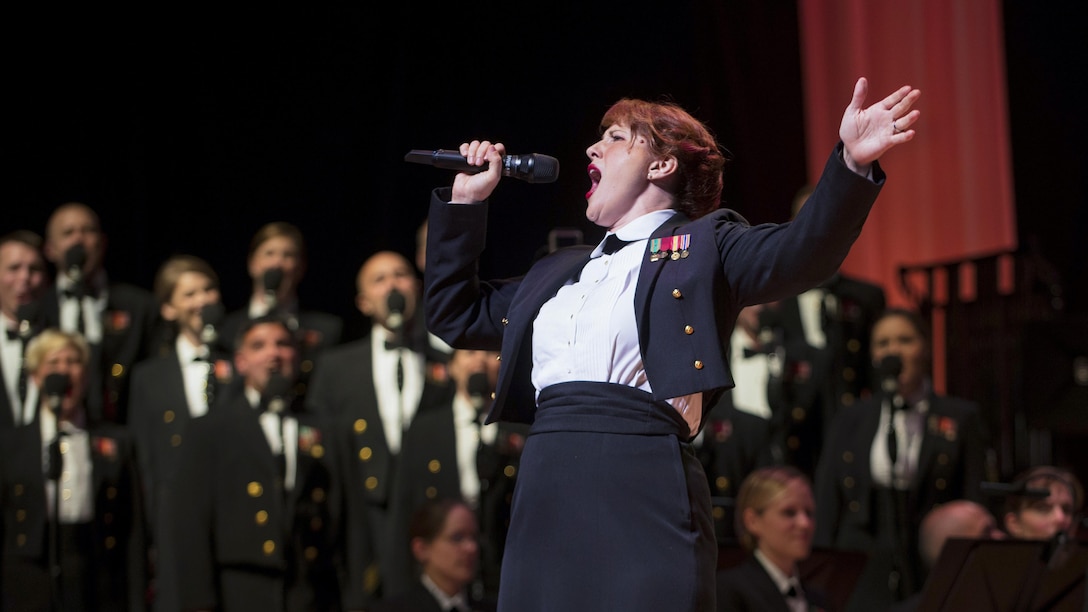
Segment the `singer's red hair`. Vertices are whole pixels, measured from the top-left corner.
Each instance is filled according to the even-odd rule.
[[[703,216],[721,207],[722,173],[725,163],[733,157],[728,151],[720,147],[712,133],[705,125],[674,102],[653,102],[625,97],[611,106],[602,118],[600,128],[602,135],[608,127],[617,124],[627,126],[632,132],[647,139],[654,154],[661,157],[675,157],[678,163],[679,177],[673,208],[693,219]]]

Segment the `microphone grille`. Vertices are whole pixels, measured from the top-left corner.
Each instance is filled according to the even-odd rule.
[[[529,164],[527,181],[530,183],[550,183],[557,180],[559,172],[559,162],[557,158],[540,154],[531,154],[528,163]]]

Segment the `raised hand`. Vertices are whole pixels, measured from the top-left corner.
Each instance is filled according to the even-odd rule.
[[[866,77],[860,77],[855,85],[851,101],[844,113],[838,134],[844,145],[844,158],[848,166],[857,173],[867,174],[870,164],[894,146],[911,141],[916,133],[913,127],[920,117],[920,111],[910,109],[921,95],[921,91],[905,85],[872,106],[863,107],[868,93],[868,83]]]

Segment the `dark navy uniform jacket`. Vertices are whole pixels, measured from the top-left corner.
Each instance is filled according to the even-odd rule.
[[[811,198],[792,222],[751,226],[739,213],[723,208],[694,221],[678,213],[651,234],[635,293],[635,310],[643,359],[655,401],[703,392],[703,421],[723,390],[734,386],[729,367],[729,338],[741,307],[782,299],[818,285],[836,271],[856,239],[885,179],[877,163],[872,164],[872,180],[855,174],[842,162],[841,143],[831,156]],[[476,277],[476,262],[486,243],[488,204],[450,204],[451,188],[441,188],[432,193],[425,276],[425,301],[428,329],[453,347],[500,350],[502,363],[488,423],[500,420],[531,423],[536,406],[531,379],[531,326],[541,306],[585,266],[593,247],[579,246],[561,249],[537,261],[524,277],[483,283]],[[650,261],[652,239],[687,235],[688,256]]]

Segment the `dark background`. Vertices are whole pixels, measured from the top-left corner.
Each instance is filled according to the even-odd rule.
[[[453,148],[472,137],[504,141],[511,153],[541,152],[561,159],[560,179],[547,186],[505,180],[496,195],[485,273],[518,274],[556,226],[578,227],[594,242],[603,232],[584,221],[585,148],[597,138],[597,122],[610,103],[623,96],[675,99],[706,122],[738,159],[726,169],[725,203],[755,222],[784,220],[794,191],[806,180],[796,4],[681,0],[669,3],[588,3],[575,9],[537,3],[504,4],[482,10],[403,3],[378,10],[361,6],[149,15],[86,8],[12,21],[8,27],[27,43],[14,46],[7,62],[5,226],[42,230],[51,208],[67,200],[82,200],[98,210],[110,240],[107,263],[112,276],[149,286],[157,265],[173,252],[191,252],[208,258],[221,274],[228,306],[240,305],[249,291],[244,262],[249,236],[267,220],[288,220],[300,226],[308,238],[312,267],[300,290],[306,303],[351,316],[354,272],[368,254],[385,247],[411,254],[432,187],[452,181],[452,173],[402,161],[409,149]],[[1083,309],[1088,222],[1085,201],[1085,114],[1081,86],[1085,73],[1084,2],[1006,2],[1007,55],[1018,225],[1022,248],[1038,248],[1062,273],[1071,310]]]
[[[3,231],[23,227],[43,231],[49,212],[64,201],[83,200],[99,212],[109,240],[107,264],[111,277],[150,287],[157,266],[175,251],[206,257],[220,273],[227,307],[242,306],[250,289],[244,259],[251,234],[267,221],[287,220],[301,227],[309,242],[310,270],[299,291],[305,304],[345,316],[352,337],[366,327],[353,305],[355,272],[376,249],[393,249],[411,256],[432,188],[452,181],[452,172],[403,162],[409,149],[452,148],[473,137],[504,142],[510,154],[543,153],[560,158],[559,181],[541,186],[505,179],[493,198],[490,238],[481,273],[491,277],[520,274],[556,227],[578,227],[592,243],[604,233],[584,220],[585,148],[597,139],[597,121],[612,102],[624,96],[675,100],[706,122],[737,158],[726,168],[724,202],[754,222],[786,220],[793,193],[807,180],[796,3],[783,1],[676,0],[666,3],[473,3],[301,6],[144,13],[128,8],[18,9],[6,21]],[[1085,321],[1088,250],[1085,146],[1086,2],[1009,0],[1003,4],[1017,225],[1020,251],[1053,267],[1055,275],[1031,290],[1058,294],[1053,309]],[[1055,341],[1017,357],[1033,369],[1064,371],[1073,355],[1088,353],[1059,317]],[[1088,422],[1081,404],[1073,417]]]

